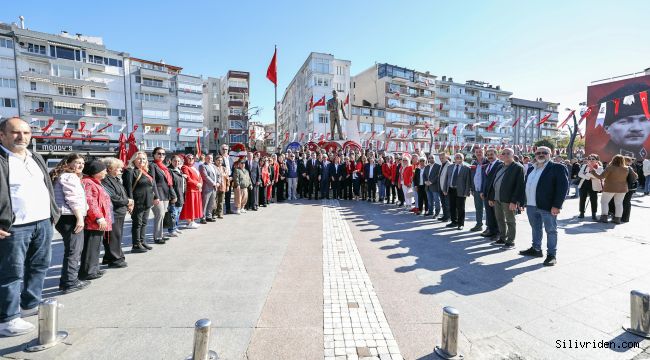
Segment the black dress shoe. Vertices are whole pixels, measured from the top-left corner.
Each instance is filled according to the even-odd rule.
[[[459,225],[457,228],[457,230],[463,230],[464,226],[463,225]]]
[[[128,266],[126,262],[123,260],[121,260],[108,264],[109,269],[110,268],[124,268]]]
[[[217,221],[213,218],[210,218],[205,220],[208,222],[215,222]]]
[[[161,239],[156,239],[155,238],[154,243],[159,244],[165,244],[166,242],[165,240]]]
[[[514,249],[515,245],[514,243],[505,243],[502,247],[502,249],[507,250]]]
[[[480,234],[483,237],[492,237],[498,234],[495,233],[489,232],[488,232],[484,232]]]
[[[456,224],[458,223],[452,222],[448,224],[444,227],[451,228],[456,227],[460,225]]]
[[[131,248],[131,253],[146,253],[148,250],[146,248],[139,246],[135,246]]]
[[[584,214],[585,213],[580,213],[578,216],[579,219],[581,219],[585,217]]]
[[[482,230],[482,225],[477,225],[473,227],[469,230],[473,232],[474,232]]]
[[[63,294],[67,294],[81,290],[89,286],[90,285],[90,281],[77,280],[73,285],[64,287],[59,286],[59,290],[61,290]]]
[[[544,266],[552,266],[556,265],[557,261],[555,256],[549,255],[548,255],[543,263]]]
[[[491,243],[491,245],[504,245],[506,244],[505,240],[501,239],[499,239]]]
[[[200,224],[207,224],[207,221],[205,219],[201,219],[200,222]]]
[[[543,252],[542,250],[538,250],[532,247],[531,248],[519,252],[519,254],[524,256],[539,257],[543,257]]]
[[[140,244],[142,245],[141,246],[148,250],[152,250],[153,248],[144,242]]]
[[[95,280],[101,278],[103,275],[103,273],[96,272],[98,273],[83,276],[79,276],[79,279],[82,280],[87,280],[87,281],[91,280]]]

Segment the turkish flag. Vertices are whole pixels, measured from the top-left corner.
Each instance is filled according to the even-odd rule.
[[[312,108],[314,108],[318,106],[325,106],[325,96],[324,96],[320,99],[315,103],[314,103]]]
[[[521,117],[518,117],[514,123],[513,122],[512,127],[516,126],[519,122],[521,119]]]
[[[134,154],[138,152],[138,148],[136,142],[136,140],[134,134],[135,130],[129,134],[128,140],[127,138],[128,148],[126,155],[126,159],[131,159]]]
[[[120,133],[119,139],[118,158],[119,159],[123,162],[125,168],[127,165],[127,159],[126,142],[126,138],[124,134],[125,133]]]
[[[266,76],[276,87],[277,85],[277,62],[276,64],[277,58],[277,48],[274,52],[274,54],[270,64],[269,65]]]
[[[546,115],[537,123],[538,128],[541,124],[545,123],[549,118],[550,118],[551,114],[550,113]]]
[[[313,110],[314,105],[313,98],[313,94],[310,98],[308,105],[308,109],[309,111]]]
[[[348,105],[349,103],[349,95],[348,93],[344,102],[344,105]]]
[[[640,99],[644,113],[647,119],[650,119],[650,112],[648,106],[648,95],[647,91],[643,91],[639,93],[639,95]]]
[[[63,136],[64,137],[68,138],[72,137],[73,133],[73,129],[65,129]]]
[[[492,131],[497,123],[497,121],[492,121],[492,123],[488,126],[486,130],[488,131]]]
[[[456,129],[457,131],[457,126],[456,124],[453,128],[452,133],[455,137],[457,134]]]
[[[79,121],[78,133],[79,132],[83,132],[85,128],[86,124],[86,122],[84,121]]]
[[[587,117],[589,116],[592,111],[592,106],[591,106],[589,107],[588,107],[581,117],[578,123],[579,126],[583,120]]]

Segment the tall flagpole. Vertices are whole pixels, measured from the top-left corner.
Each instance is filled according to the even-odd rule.
[[[277,74],[276,77],[276,81],[274,84],[274,115],[275,137],[275,142],[276,151],[279,149],[278,126],[277,103]],[[276,75],[277,73],[277,45],[274,45],[274,53],[276,57],[276,65],[275,63],[276,71]]]

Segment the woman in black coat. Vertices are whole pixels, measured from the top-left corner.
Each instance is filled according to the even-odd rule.
[[[102,160],[107,169],[107,175],[101,182],[103,187],[110,197],[112,205],[113,220],[112,229],[107,236],[104,237],[103,242],[105,251],[102,264],[106,264],[111,268],[122,268],[127,266],[122,248],[123,230],[124,222],[127,211],[132,211],[134,202],[127,195],[126,191],[120,180],[124,165],[121,160],[114,158],[106,158]]]
[[[151,207],[159,202],[152,176],[149,173],[147,155],[144,151],[139,151],[132,156],[129,166],[125,171],[123,175],[123,184],[128,197],[134,201],[134,206],[131,214],[132,224],[132,253],[142,253],[152,249],[152,247],[146,244],[145,237],[149,211]]]
[[[169,166],[169,170],[172,176],[173,182],[173,189],[176,196],[176,202],[170,202],[168,211],[172,214],[173,226],[168,229],[168,236],[172,237],[176,237],[181,234],[178,223],[179,217],[185,200],[186,176],[181,170],[184,161],[180,156],[174,155],[171,159],[171,165]]]

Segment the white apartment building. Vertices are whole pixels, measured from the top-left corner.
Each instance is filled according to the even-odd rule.
[[[425,148],[424,143],[430,142],[430,136],[426,133],[426,128],[436,128],[438,124],[434,115],[435,111],[434,106],[436,95],[436,77],[427,71],[423,72],[383,63],[377,64],[354,76],[352,82],[352,116],[358,123],[360,140],[388,141],[388,151],[406,151],[414,146]]]
[[[290,142],[295,132],[299,138],[301,134],[305,134],[303,141],[307,141],[307,134],[315,133],[324,135],[330,132],[329,121],[329,114],[325,106],[318,106],[309,112],[309,103],[313,96],[314,104],[324,96],[326,103],[332,96],[332,91],[336,89],[339,100],[344,101],[350,93],[350,61],[337,59],[330,54],[311,52],[286,89],[282,99],[278,106],[278,137],[281,144],[288,131]],[[350,129],[348,122],[342,119],[341,128],[350,138],[352,130],[356,132],[356,124]]]
[[[509,119],[512,125],[512,114],[510,100],[511,92],[502,90],[500,86],[493,86],[486,82],[470,80],[463,84],[454,82],[452,77],[442,76],[436,83],[435,117],[439,122],[440,132],[435,140],[465,144],[469,143],[484,144],[494,144],[511,143],[512,133],[510,126],[499,126]],[[496,121],[495,125],[488,132],[488,127]],[[453,135],[453,127],[456,127],[456,136]]]
[[[104,128],[101,135],[109,144],[117,141],[119,135],[118,130],[127,120],[127,95],[125,84],[125,60],[129,54],[110,50],[105,47],[101,38],[63,32],[57,35],[48,34],[30,30],[14,25],[0,24],[5,35],[0,44],[0,75],[3,85],[0,91],[0,97],[4,99],[12,98],[2,105],[10,105],[11,111],[2,110],[2,116],[20,116],[30,122],[36,139],[42,134],[41,129],[47,125],[50,119],[55,120],[49,129],[52,136],[63,136],[64,129],[84,129],[84,132],[75,132],[74,136],[82,136],[89,131]],[[13,45],[13,60],[10,56],[10,50],[8,45]],[[11,98],[6,90],[10,88],[15,95]],[[12,71],[15,75],[14,80],[10,76]]]
[[[0,117],[5,118],[14,116],[18,116],[18,98],[15,57],[14,42],[11,27],[5,24],[0,24]]]

